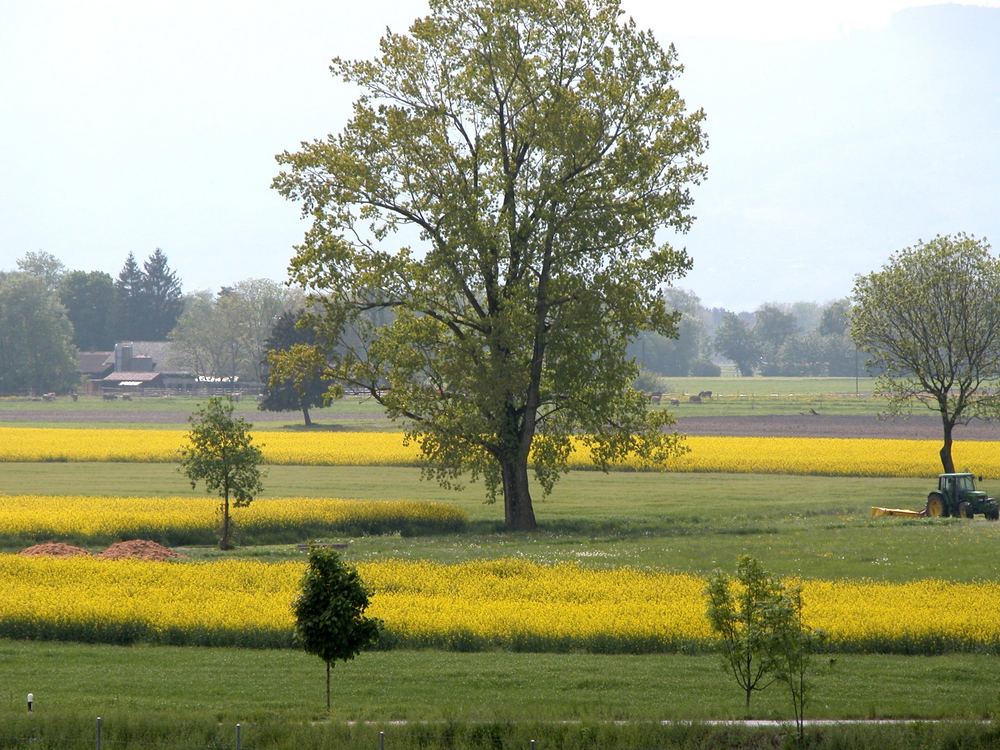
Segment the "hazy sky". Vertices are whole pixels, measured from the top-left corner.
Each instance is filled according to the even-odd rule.
[[[284,280],[287,263],[304,230],[297,208],[270,189],[276,153],[342,128],[355,93],[327,72],[330,57],[372,57],[385,26],[402,31],[427,8],[424,3],[370,0],[366,4],[293,0],[283,2],[5,0],[0,8],[0,269],[11,269],[26,250],[50,251],[72,269],[118,272],[129,250],[141,259],[162,247],[187,290],[214,289],[250,276]],[[1000,0],[976,3],[980,8],[901,9],[926,3],[884,0],[753,2],[738,0],[623,0],[624,9],[665,44],[673,41],[687,70],[676,85],[691,107],[707,111],[709,179],[696,192],[696,228],[680,239],[695,259],[695,270],[680,283],[708,304],[750,310],[764,302],[825,301],[848,294],[854,275],[880,266],[892,251],[935,234],[962,230],[1000,242],[1000,101],[1000,58],[993,48],[1000,26]]]

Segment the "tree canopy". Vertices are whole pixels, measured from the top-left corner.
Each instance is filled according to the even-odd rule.
[[[63,307],[45,279],[31,274],[18,272],[0,274],[0,393],[7,394],[23,393],[43,394],[49,392],[66,392],[78,385],[76,355],[72,342],[73,330]]]
[[[176,273],[169,268],[166,255],[160,248],[156,248],[143,265],[141,301],[142,300],[141,318],[144,324],[140,332],[140,338],[144,340],[164,340],[175,325],[183,307],[181,283]]]
[[[551,491],[579,434],[601,469],[632,451],[660,464],[678,449],[678,437],[665,431],[670,415],[647,411],[647,401],[630,386],[639,370],[625,348],[643,329],[671,336],[678,318],[660,303],[661,289],[691,267],[687,253],[656,241],[659,229],[687,230],[692,220],[690,187],[704,177],[702,112],[688,112],[672,82],[681,69],[675,52],[622,16],[618,0],[431,0],[430,15],[414,22],[408,34],[385,33],[378,59],[359,61],[334,60],[333,71],[362,92],[343,131],[278,157],[284,169],[273,184],[284,196],[300,202],[312,224],[291,265],[293,279],[317,295],[321,330],[337,347],[329,351],[333,374],[343,383],[370,393],[421,447],[426,474],[448,485],[469,474],[484,477],[491,500],[502,491],[508,528],[531,529],[536,525],[528,481],[529,459],[543,492]],[[364,314],[391,310],[391,321],[378,327]]]
[[[310,408],[326,406],[328,392],[334,384],[326,378],[327,362],[317,342],[316,332],[308,322],[304,310],[297,313],[285,312],[278,319],[266,343],[268,372],[265,392],[259,404],[259,409],[271,411],[301,410],[305,425],[311,426]]]
[[[742,376],[752,376],[761,359],[759,346],[750,327],[736,314],[728,311],[723,314],[722,321],[715,334],[713,343],[716,351],[733,361]]]
[[[199,375],[238,377],[258,384],[266,381],[267,342],[276,322],[286,310],[301,302],[301,292],[266,279],[247,279],[220,290],[217,295],[204,291],[186,295],[184,309],[169,337],[176,345],[178,365],[187,367]]]
[[[59,285],[59,297],[73,326],[75,345],[82,351],[112,350],[115,344],[113,327],[115,299],[115,290],[114,281],[109,274],[102,272],[71,271],[62,276]]]
[[[144,279],[142,270],[137,262],[133,253],[129,252],[123,265],[115,281],[115,299],[114,330],[115,338],[119,340],[142,340],[142,300]]]
[[[167,255],[157,247],[140,268],[134,254],[130,252],[115,282],[116,295],[115,336],[117,340],[165,340],[168,334],[174,327],[184,307],[180,281],[176,273],[169,268]]]
[[[877,392],[888,397],[888,410],[896,415],[920,404],[941,415],[943,440],[940,456],[944,472],[953,472],[952,446],[954,428],[975,418],[996,416],[1000,401],[992,386],[1000,371],[1000,261],[991,255],[988,241],[961,234],[938,236],[927,242],[922,241],[893,254],[881,270],[856,278],[851,319],[851,332],[858,347],[869,355],[869,363],[881,371],[876,384]]]
[[[755,322],[753,330],[753,336],[757,344],[762,365],[762,374],[767,375],[775,375],[780,373],[780,348],[797,332],[797,325],[795,317],[774,305],[763,305],[755,312]]]
[[[46,289],[50,292],[55,291],[66,272],[66,267],[57,257],[47,251],[29,251],[16,261],[16,266],[19,271],[39,279],[43,282]]]

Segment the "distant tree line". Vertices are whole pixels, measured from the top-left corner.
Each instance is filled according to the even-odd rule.
[[[854,376],[859,363],[856,349],[850,334],[850,301],[844,298],[821,306],[810,302],[763,305],[753,312],[736,313],[722,308],[705,308],[695,294],[679,289],[667,289],[663,296],[663,304],[678,315],[678,337],[671,339],[652,333],[643,333],[630,344],[629,351],[645,372],[665,376],[717,376],[721,374],[720,363],[731,362],[741,375],[798,376]]]
[[[221,289],[216,295],[205,290],[186,296],[184,308],[168,337],[174,344],[175,359],[174,366],[205,376],[236,377],[256,383],[264,383],[267,379],[267,358],[268,342],[283,315],[302,308],[302,296],[299,291],[267,279],[249,279]]]
[[[72,344],[80,351],[103,351],[112,349],[117,341],[163,341],[175,325],[184,305],[181,283],[176,273],[170,269],[166,254],[158,247],[140,267],[133,253],[129,253],[116,279],[101,271],[70,270],[56,257],[44,251],[29,252],[17,261],[18,273],[34,279],[59,306],[72,327]]]
[[[308,425],[310,407],[320,407],[330,383],[305,353],[317,344],[315,331],[309,328],[302,291],[267,279],[248,279],[217,291],[182,292],[181,281],[161,249],[156,249],[141,265],[130,252],[116,278],[101,271],[69,270],[57,257],[45,252],[29,252],[17,261],[17,271],[0,273],[0,393],[67,391],[77,386],[76,351],[109,351],[122,341],[172,341],[173,361],[159,365],[204,376],[233,378],[266,385],[262,408],[274,410],[301,410]],[[841,299],[823,306],[805,302],[783,305],[767,304],[750,313],[707,307],[692,292],[671,288],[662,293],[663,308],[677,318],[677,336],[672,339],[650,331],[639,334],[627,349],[646,374],[669,376],[719,376],[722,362],[731,361],[742,375],[847,376],[855,374],[859,359],[849,333],[849,300]],[[294,355],[278,356],[284,376],[269,384],[269,352],[288,352],[295,347]]]
[[[67,269],[58,258],[44,251],[29,252],[16,261],[16,271],[0,272],[0,394],[66,392],[78,386],[77,351],[111,351],[116,341],[139,340],[162,340],[175,325],[184,305],[180,281],[171,269],[162,250],[156,249],[141,267],[130,252],[117,279],[104,272]]]
[[[201,375],[238,378],[255,383],[267,382],[267,348],[284,313],[296,317],[303,309],[302,292],[267,279],[248,279],[216,292],[200,291],[184,295],[180,280],[162,249],[156,249],[142,264],[130,252],[116,278],[102,271],[70,270],[55,256],[43,251],[29,252],[16,261],[16,270],[0,272],[0,394],[67,392],[78,387],[77,351],[112,351],[117,342],[170,340],[174,345],[171,362],[159,362],[159,369],[185,370]]]

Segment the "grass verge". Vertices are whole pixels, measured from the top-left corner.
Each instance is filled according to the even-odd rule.
[[[328,718],[324,709],[324,669],[321,660],[296,651],[43,643],[0,640],[4,685],[0,695],[0,726],[25,712],[24,695],[34,693],[36,718],[68,716],[186,716],[228,723],[278,719],[285,721],[380,722],[647,722],[743,718],[742,693],[722,667],[718,656],[543,654],[501,652],[465,653],[426,651],[369,652],[334,668],[333,709]],[[875,655],[817,658],[812,675],[816,688],[806,716],[814,718],[859,719],[877,718],[970,719],[993,718],[997,691],[982,688],[995,682],[996,657],[961,654],[929,657]],[[752,708],[754,718],[789,719],[791,710],[785,692],[777,684],[756,695]]]
[[[769,750],[799,747],[792,726],[754,727],[692,723],[540,723],[499,721],[468,723],[454,721],[386,726],[263,720],[238,726],[191,719],[150,719],[144,716],[130,716],[102,722],[102,747],[117,750],[192,750],[240,747],[249,750],[370,750],[383,747],[393,750],[501,750],[505,748],[604,750],[727,750]],[[829,726],[806,729],[804,746],[816,750],[913,750],[993,749],[1000,740],[1000,733],[992,725],[973,722],[950,722],[897,725]],[[92,717],[68,717],[57,720],[17,719],[0,729],[0,746],[38,750],[82,750],[95,747],[95,723]]]

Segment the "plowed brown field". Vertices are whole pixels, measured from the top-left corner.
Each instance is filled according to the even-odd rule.
[[[943,436],[940,419],[930,416],[915,416],[908,419],[883,419],[861,416],[780,416],[773,415],[748,417],[694,417],[678,419],[677,430],[688,435],[742,436],[866,438],[939,439]],[[968,425],[955,427],[955,440],[1000,440],[1000,422],[975,421]]]

